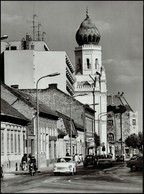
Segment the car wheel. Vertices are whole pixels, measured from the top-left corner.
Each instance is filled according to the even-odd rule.
[[[54,172],[54,176],[58,175],[56,174],[58,173]]]
[[[136,165],[132,165],[131,168],[132,171],[135,171],[137,169]]]

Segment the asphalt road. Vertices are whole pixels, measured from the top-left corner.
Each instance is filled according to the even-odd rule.
[[[135,172],[131,172],[125,165],[114,168],[108,169],[95,169],[91,167],[83,168],[82,166],[77,168],[77,174],[73,176],[67,175],[54,176],[52,172],[46,172],[38,173],[33,177],[28,174],[26,175],[19,175],[14,178],[8,179],[1,182],[1,191],[5,193],[143,193],[143,184],[142,182],[143,178],[143,174],[141,171]]]

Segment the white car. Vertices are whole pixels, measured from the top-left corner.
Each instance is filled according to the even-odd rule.
[[[57,163],[54,164],[53,172],[55,176],[56,175],[62,173],[68,173],[72,175],[76,174],[76,163],[73,158],[74,157],[67,156],[65,157],[58,158]]]

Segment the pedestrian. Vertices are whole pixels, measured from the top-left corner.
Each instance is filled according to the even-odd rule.
[[[34,155],[31,155],[29,163],[31,164],[29,164],[29,168],[30,170],[30,165],[33,164],[34,166],[34,170],[36,171],[37,170],[36,159]]]
[[[1,165],[1,178],[2,180],[4,176],[3,173],[3,169]]]
[[[22,158],[21,163],[22,170],[26,170],[27,168],[27,154],[24,154]]]
[[[66,156],[69,156],[69,153],[67,151]]]

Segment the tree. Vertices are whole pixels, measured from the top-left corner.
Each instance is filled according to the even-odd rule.
[[[94,139],[95,147],[95,153],[97,156],[97,149],[100,145],[100,135],[99,137],[95,131],[94,135]]]
[[[138,148],[139,148],[139,139],[138,135],[137,135],[134,133],[132,134],[125,139],[125,143],[127,147]]]
[[[140,132],[139,131],[138,136],[139,141],[138,146],[139,150],[142,151],[143,149],[143,134],[144,133]]]

